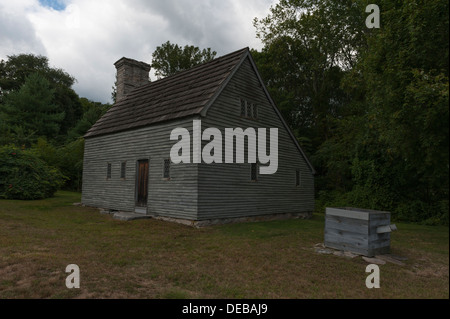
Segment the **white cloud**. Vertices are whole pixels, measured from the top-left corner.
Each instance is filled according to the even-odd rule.
[[[259,40],[255,38],[255,31],[252,23],[253,17],[266,17],[271,0],[252,0],[244,1],[236,0],[220,1],[208,0],[198,1],[169,0],[163,1],[131,0],[65,0],[66,8],[58,11],[41,5],[37,0],[22,0],[16,1],[0,0],[0,59],[12,54],[29,53],[42,54],[48,57],[51,65],[63,69],[78,80],[74,87],[79,95],[97,101],[106,102],[110,101],[111,88],[114,83],[115,70],[113,63],[123,56],[151,63],[151,55],[157,46],[169,40],[180,45],[195,45],[201,48],[210,47],[218,52],[219,56],[247,46],[259,49],[261,45]]]

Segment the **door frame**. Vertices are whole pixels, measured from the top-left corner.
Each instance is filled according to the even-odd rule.
[[[149,174],[150,176],[149,169],[149,159],[147,158],[142,158],[137,160],[136,160],[135,191],[135,212],[142,213],[146,214],[148,202],[148,194]],[[147,188],[145,205],[143,206],[138,202],[139,198],[139,193],[140,179],[139,181],[140,175],[140,163],[143,163],[141,162],[147,163],[147,173],[146,188]]]

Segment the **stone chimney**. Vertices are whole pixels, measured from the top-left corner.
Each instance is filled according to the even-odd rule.
[[[134,88],[141,85],[145,84],[149,82],[149,72],[151,68],[149,64],[131,59],[123,57],[114,63],[117,71],[116,88],[116,103],[122,99]]]

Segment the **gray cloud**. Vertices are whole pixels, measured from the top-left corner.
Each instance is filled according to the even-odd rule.
[[[221,1],[207,0],[199,1],[167,0],[163,1],[131,0],[110,1],[67,0],[67,7],[63,10],[57,11],[38,5],[36,0],[18,0],[14,6],[7,0],[0,0],[0,57],[10,54],[17,54],[27,52],[45,54],[53,66],[62,68],[77,79],[74,88],[79,95],[96,101],[109,102],[115,74],[113,63],[123,56],[132,58],[150,63],[152,54],[156,47],[167,41],[181,45],[195,45],[201,48],[209,47],[217,51],[219,56],[247,46],[257,48],[261,46],[255,35],[252,20],[254,16],[262,17],[267,14],[271,0],[233,0]],[[9,6],[7,17],[1,5]]]
[[[143,0],[136,0],[132,2],[137,8],[158,14],[165,18],[168,23],[165,35],[173,38],[172,42],[183,44],[192,44],[204,47],[210,47],[219,52],[224,54],[236,49],[247,46],[253,46],[258,42],[255,38],[255,31],[252,25],[252,19],[269,8],[271,1],[241,1],[237,0],[219,1],[210,0],[200,1],[187,1],[171,0],[150,2]]]
[[[36,36],[35,31],[31,23],[29,22],[24,13],[9,10],[0,3],[0,59],[6,59],[7,55],[12,55],[20,53],[33,53],[46,55],[46,51],[45,48],[41,42]]]

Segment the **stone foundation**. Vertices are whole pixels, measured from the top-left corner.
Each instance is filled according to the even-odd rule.
[[[261,215],[244,217],[230,218],[223,218],[203,220],[191,220],[160,216],[155,216],[130,212],[119,211],[115,210],[96,207],[90,207],[92,208],[97,208],[101,214],[111,214],[115,219],[124,220],[147,219],[151,218],[164,221],[177,223],[198,228],[216,225],[251,222],[270,221],[277,220],[300,219],[308,219],[312,217],[312,212],[288,213],[282,213],[266,215]],[[88,207],[88,206],[82,204],[81,206]]]
[[[264,221],[280,220],[295,219],[308,219],[312,217],[312,212],[304,212],[300,213],[286,213],[254,216],[231,218],[212,219],[206,220],[191,220],[172,218],[168,217],[158,216],[152,217],[155,219],[172,222],[178,223],[198,228],[216,225],[228,224],[233,223],[255,222]]]

